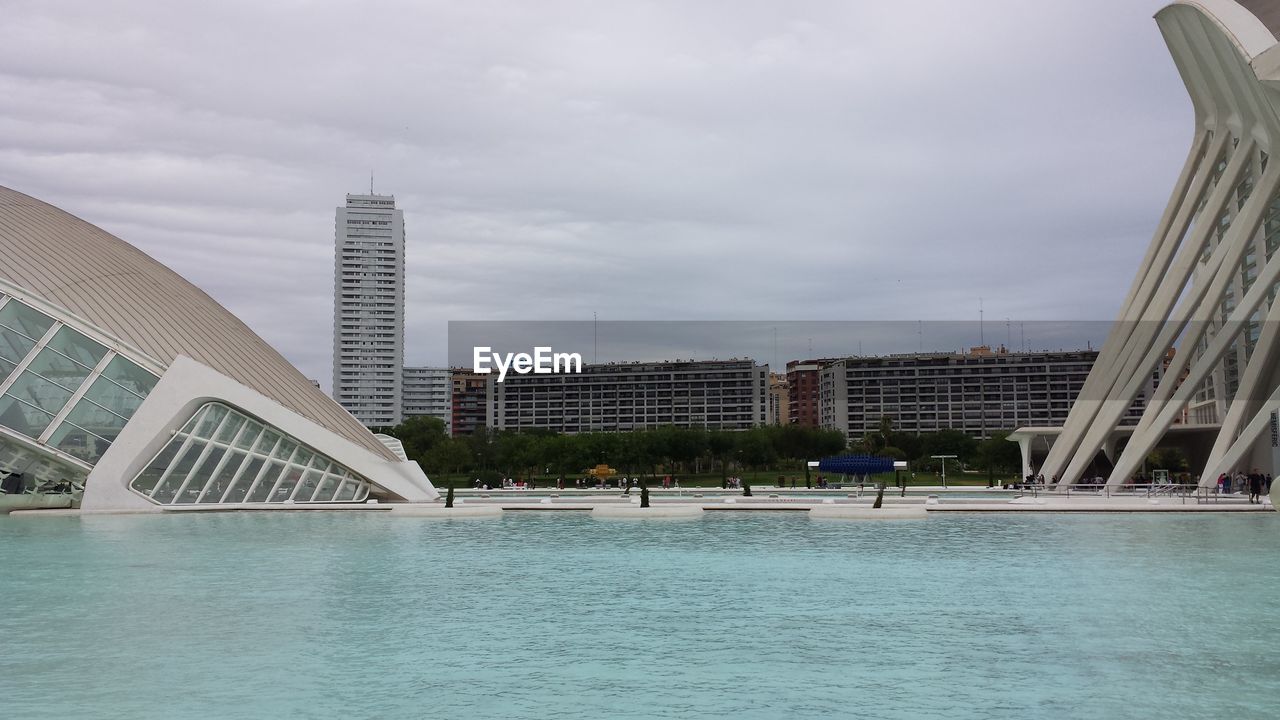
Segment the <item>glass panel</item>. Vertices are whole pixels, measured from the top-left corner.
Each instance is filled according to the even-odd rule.
[[[109,441],[114,441],[127,422],[126,420],[87,400],[81,399],[67,416],[67,420]]]
[[[311,500],[312,496],[316,491],[323,480],[324,473],[317,470],[310,470],[305,472],[302,481],[298,484],[294,499],[297,502],[306,502]]]
[[[0,358],[0,383],[3,383],[12,373],[16,366],[15,364],[5,359]]]
[[[218,503],[235,478],[246,456],[244,452],[232,451],[223,467],[206,487],[203,496],[197,501],[203,504],[210,503]]]
[[[175,464],[173,469],[163,478],[152,497],[157,503],[166,504],[171,502],[185,480],[186,476],[198,459],[205,446],[202,442],[192,440],[186,450]]]
[[[269,429],[265,429],[259,439],[254,452],[270,455],[282,437],[279,433]]]
[[[253,448],[257,438],[262,429],[261,425],[255,422],[250,421],[235,443],[235,447],[248,451]]]
[[[343,480],[339,489],[334,499],[337,502],[347,502],[353,499],[357,488],[357,484],[349,480]]]
[[[285,437],[277,447],[275,452],[271,453],[274,459],[286,461],[292,457],[294,452],[298,447],[297,443]]]
[[[238,415],[231,415],[223,424],[216,439],[218,442],[230,444],[236,437],[238,432],[245,422],[245,417]]]
[[[265,473],[257,486],[253,488],[245,502],[265,502],[270,495],[274,485],[285,467],[283,463],[273,461],[268,465]]]
[[[52,319],[20,302],[11,300],[0,309],[0,324],[24,334],[29,338],[37,340],[43,336],[54,323]]]
[[[204,438],[211,438],[223,419],[227,414],[227,408],[217,405],[210,405],[197,425],[194,433],[197,437]]]
[[[212,477],[227,449],[214,445],[210,450],[193,474],[186,486],[175,499],[174,503],[185,504],[195,503],[199,498],[205,486]]]
[[[6,394],[0,397],[0,424],[18,432],[36,439],[52,421],[53,416],[23,403]]]
[[[23,372],[9,388],[8,394],[33,405],[52,414],[56,414],[65,405],[72,395],[72,391],[28,372]]]
[[[75,361],[90,368],[94,367],[107,354],[107,348],[71,328],[64,326],[57,331],[46,346],[54,349]]]
[[[353,477],[350,471],[283,434],[217,402],[200,407],[183,429],[190,434],[187,450],[166,449],[163,461],[173,460],[174,469],[165,475],[163,468],[147,468],[132,485],[145,492],[154,488],[153,499],[161,503],[236,503],[329,502],[340,496],[345,501],[360,502],[368,493],[367,485]],[[91,402],[87,395],[68,416],[65,428],[58,428],[57,438],[87,454],[93,441],[87,437],[101,431],[103,439],[97,442],[106,448],[124,420]],[[207,446],[208,457],[200,459]],[[174,442],[183,442],[180,434]]]
[[[163,475],[165,470],[176,454],[183,441],[179,439],[175,439],[166,446],[139,475],[131,484],[132,488],[148,495]]]
[[[291,461],[294,464],[305,467],[310,464],[315,454],[305,448],[299,447],[298,451]],[[322,465],[327,466],[327,463],[318,463]]]
[[[85,393],[85,397],[116,414],[126,419],[130,418],[142,402],[141,398],[129,392],[105,378],[99,376]]]
[[[69,423],[63,422],[50,437],[49,444],[73,456],[92,464],[97,462],[110,446],[110,441]]]
[[[263,458],[252,457],[241,473],[234,479],[234,483],[224,502],[231,503],[243,502],[250,487],[265,463]]]
[[[122,356],[118,355],[111,360],[103,371],[103,375],[111,379],[124,388],[144,397],[151,391],[157,381],[155,376]]]
[[[0,327],[0,357],[15,363],[20,362],[35,345],[34,341],[6,328]]]
[[[283,502],[289,499],[295,487],[301,479],[303,474],[303,469],[293,466],[288,466],[280,481],[279,486],[271,496],[268,502]]]
[[[339,476],[329,474],[324,477],[324,479],[312,498],[313,502],[326,502],[331,501],[336,490],[337,490],[341,480]]]
[[[62,355],[46,347],[33,359],[27,369],[61,385],[72,391],[76,390],[89,374],[91,370],[74,362]]]

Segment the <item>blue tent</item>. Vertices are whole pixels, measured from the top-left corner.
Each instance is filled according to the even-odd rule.
[[[894,470],[894,459],[865,455],[849,455],[824,459],[819,462],[819,470],[835,474],[850,475],[866,475],[891,472]]]

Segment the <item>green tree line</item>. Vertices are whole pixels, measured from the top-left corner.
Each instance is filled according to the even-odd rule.
[[[624,432],[561,434],[540,430],[516,432],[481,429],[469,436],[449,437],[442,419],[416,416],[395,427],[374,429],[400,439],[409,458],[417,461],[430,474],[467,475],[484,479],[559,476],[568,479],[581,476],[586,470],[603,462],[628,477],[666,473],[718,472],[723,477],[733,472],[789,467],[802,470],[802,462],[854,451],[912,461],[912,468],[928,471],[938,464],[930,455],[957,455],[960,465],[1002,472],[1017,470],[1019,463],[1018,447],[1001,433],[981,442],[953,429],[920,434],[895,431],[889,418],[882,419],[879,430],[849,444],[840,431],[794,425],[758,426],[742,432],[668,426]]]

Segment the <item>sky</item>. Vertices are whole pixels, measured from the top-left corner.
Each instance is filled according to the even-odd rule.
[[[0,184],[41,198],[124,238],[206,290],[327,389],[331,362],[334,209],[349,191],[391,193],[405,213],[407,238],[406,364],[445,364],[449,322],[470,321],[668,321],[906,321],[898,353],[916,350],[915,321],[977,321],[980,304],[988,321],[1101,321],[1116,315],[1192,140],[1192,109],[1152,16],[1163,4],[1146,0],[786,1],[753,0],[468,2],[176,2],[0,0]],[[809,350],[789,345],[781,362]]]

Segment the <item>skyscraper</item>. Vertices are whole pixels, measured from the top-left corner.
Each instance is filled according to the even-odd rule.
[[[370,427],[396,425],[402,420],[402,376],[403,358],[405,237],[402,211],[396,209],[394,196],[347,194],[345,206],[336,209],[333,397],[363,424]]]

